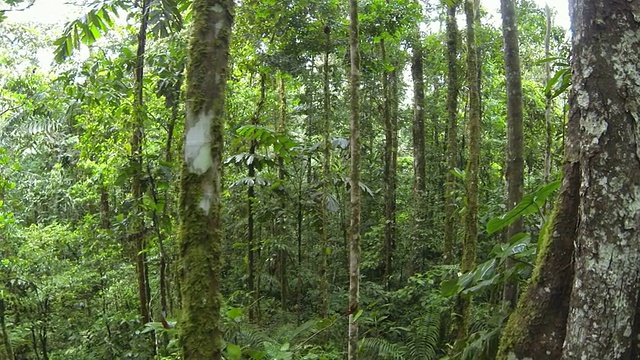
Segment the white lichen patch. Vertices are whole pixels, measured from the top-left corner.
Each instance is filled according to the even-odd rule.
[[[210,210],[214,193],[214,184],[210,181],[204,180],[202,183],[202,197],[199,203],[199,207],[204,213],[208,215]]]
[[[598,144],[601,136],[605,133],[608,127],[607,121],[597,114],[593,112],[589,112],[586,116],[581,119],[581,126],[585,135],[591,140],[584,145],[590,146],[594,146]]]
[[[204,111],[197,115],[187,109],[187,124],[194,124],[188,127],[184,147],[185,162],[190,172],[198,175],[202,175],[212,166],[211,143],[211,126],[213,119],[213,113],[210,112],[204,113]]]

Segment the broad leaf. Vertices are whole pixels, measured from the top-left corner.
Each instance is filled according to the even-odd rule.
[[[520,203],[516,207],[505,214],[490,220],[487,224],[487,230],[488,234],[492,234],[503,229],[514,222],[522,216],[538,212],[552,193],[560,187],[561,181],[558,180],[548,184],[540,188],[536,191],[530,194],[526,195]]]

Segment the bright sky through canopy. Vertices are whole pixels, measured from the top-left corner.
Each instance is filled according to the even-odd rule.
[[[69,0],[36,0],[34,5],[27,10],[7,13],[9,20],[19,22],[27,22],[32,21],[51,24],[62,23],[75,18],[82,13],[81,7],[69,3]],[[535,2],[543,8],[546,2],[556,13],[555,24],[563,27],[569,30],[568,0],[535,0]],[[500,0],[481,0],[481,4],[491,13],[496,14],[497,21],[499,21],[499,16]]]

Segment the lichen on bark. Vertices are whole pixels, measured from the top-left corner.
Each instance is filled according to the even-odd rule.
[[[233,2],[229,0],[195,0],[193,4],[193,21],[190,43],[187,77],[184,159],[181,174],[180,219],[179,241],[182,272],[181,284],[182,305],[179,328],[183,359],[220,359],[222,354],[222,340],[220,326],[220,312],[219,275],[221,263],[221,243],[223,235],[221,219],[222,163],[226,75],[229,54],[230,36],[233,19]]]

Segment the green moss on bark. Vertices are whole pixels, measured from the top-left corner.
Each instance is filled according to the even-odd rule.
[[[579,167],[577,162],[568,162],[565,166],[565,178],[558,202],[553,213],[540,237],[538,260],[528,287],[521,297],[516,308],[510,317],[503,332],[497,359],[557,359],[561,357],[566,325],[573,274],[572,256],[577,222],[577,208],[579,200]]]
[[[202,148],[197,148],[197,156],[193,156],[193,151],[185,152],[182,169],[181,186],[179,243],[182,269],[181,285],[182,307],[179,325],[183,359],[220,359],[222,352],[222,339],[220,327],[220,313],[221,297],[219,291],[219,276],[221,264],[221,245],[223,237],[221,218],[221,197],[223,138],[226,82],[226,72],[229,54],[230,36],[233,19],[233,2],[229,0],[195,0],[193,6],[193,23],[187,71],[186,107],[187,111],[185,133],[199,124],[208,124],[209,128],[200,131],[209,131],[208,136],[186,139],[185,146],[194,146],[193,142],[201,140],[202,144],[197,145],[210,149],[211,157],[201,156]]]

